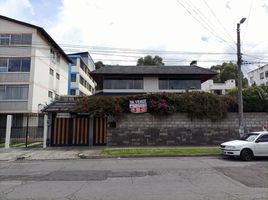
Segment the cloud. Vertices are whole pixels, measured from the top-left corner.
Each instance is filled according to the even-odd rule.
[[[34,10],[30,1],[28,0],[0,0],[0,13],[9,17],[16,18],[23,20],[24,20],[35,14]]]
[[[209,38],[206,36],[202,36],[201,39],[203,42],[208,42]]]
[[[210,67],[212,63],[221,65],[221,61],[236,60],[236,25],[243,16],[247,18],[245,23],[241,25],[242,54],[246,55],[257,56],[263,58],[267,56],[264,52],[268,52],[268,30],[265,26],[264,22],[268,20],[267,10],[268,8],[267,0],[261,0],[257,1],[249,0],[243,0],[243,4],[240,0],[206,0],[207,5],[202,1],[195,1],[179,0],[181,4],[174,0],[161,0],[157,1],[153,0],[91,0],[57,0],[53,1],[41,0],[37,1],[33,0],[0,0],[0,12],[5,15],[44,27],[53,38],[65,49],[70,50],[70,52],[90,50],[94,59],[105,59],[106,63],[131,64],[135,64],[136,58],[149,54],[156,55],[158,51],[162,51],[159,55],[172,64],[189,64],[189,60],[197,60],[200,65],[206,67]],[[233,55],[227,54],[186,54],[182,52],[212,52],[233,53]],[[107,54],[107,51],[106,47],[117,48],[116,53],[113,48],[112,56]],[[163,54],[163,51],[173,51],[178,52],[171,54]],[[255,58],[244,56],[245,59],[250,60]],[[152,50],[148,52],[142,51],[143,49]],[[186,62],[174,62],[174,60],[181,61]],[[114,56],[124,54],[124,56]]]
[[[227,1],[225,5],[226,8],[231,9],[231,6],[230,1]]]

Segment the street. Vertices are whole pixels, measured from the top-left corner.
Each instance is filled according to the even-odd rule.
[[[177,158],[168,158],[106,159],[73,160],[5,161],[0,162],[0,200],[9,199],[38,199],[42,200],[49,199],[70,199],[68,200],[81,199],[114,200],[132,199],[161,200],[197,200],[264,200],[268,199],[268,159],[260,159],[250,162],[243,162],[239,160],[233,160],[216,157],[181,157]]]

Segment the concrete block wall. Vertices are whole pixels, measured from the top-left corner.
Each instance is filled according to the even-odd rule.
[[[163,116],[147,114],[135,114],[129,113],[116,116],[116,128],[108,127],[107,130],[107,145],[110,146],[172,146],[195,145],[217,145],[224,141],[239,138],[238,127],[238,113],[228,113],[227,117],[223,120],[214,122],[208,119],[193,119],[191,122],[191,119],[187,117],[187,114],[181,113]],[[244,113],[246,132],[261,130],[264,125],[268,126],[268,113]]]

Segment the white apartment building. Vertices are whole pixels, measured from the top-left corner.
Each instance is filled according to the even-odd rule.
[[[214,94],[224,95],[226,92],[227,91],[236,87],[236,84],[234,79],[232,79],[228,80],[223,83],[213,83],[215,82],[211,79],[206,81],[201,84],[201,90],[207,92]]]
[[[75,95],[86,96],[91,95],[95,93],[95,88],[96,84],[92,77],[91,78],[90,72],[95,70],[95,65],[93,60],[88,52],[79,52],[81,53],[68,54],[68,56],[72,61],[72,65],[69,66],[69,76],[70,78],[68,84],[68,95]]]
[[[256,69],[252,70],[253,71],[248,72],[249,85],[251,86],[255,83],[257,85],[263,85],[261,84],[268,86],[268,65],[266,64],[267,65],[260,66]]]
[[[55,41],[50,36],[43,28],[3,16],[0,15],[0,115],[2,123],[0,125],[5,121],[4,119],[6,114],[20,114],[20,120],[23,124],[24,119],[27,114],[38,114],[43,107],[48,104],[59,95],[67,95],[68,77],[68,63],[71,62],[68,57]]]

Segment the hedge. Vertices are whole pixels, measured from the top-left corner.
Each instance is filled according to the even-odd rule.
[[[208,118],[214,121],[219,120],[225,117],[228,112],[232,112],[237,111],[237,104],[235,98],[231,96],[223,96],[202,92],[188,92],[186,93],[157,93],[140,95],[130,96],[119,96],[115,97],[111,96],[94,96],[84,97],[80,99],[77,103],[77,108],[79,112],[85,112],[96,115],[116,115],[122,113],[129,113],[129,100],[136,100],[147,99],[147,112],[153,114],[162,115],[166,115],[176,113],[186,113],[192,119],[197,118],[201,119]]]

